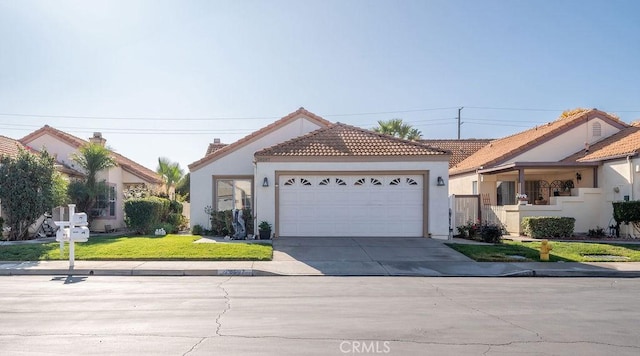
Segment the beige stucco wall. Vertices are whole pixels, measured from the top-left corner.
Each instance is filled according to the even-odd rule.
[[[425,182],[425,186],[428,190],[428,214],[427,218],[428,230],[432,238],[443,239],[448,239],[448,213],[449,205],[447,188],[436,186],[438,176],[442,177],[447,185],[448,169],[448,161],[419,162],[415,161],[396,161],[392,162],[258,162],[256,166],[256,193],[257,198],[256,205],[256,221],[266,220],[270,222],[275,222],[275,184],[271,184],[267,187],[262,187],[260,183],[264,177],[268,177],[270,182],[275,182],[275,171],[282,171],[333,171],[346,172],[361,171],[365,172],[370,171],[429,171],[429,182]]]
[[[320,126],[310,121],[302,115],[295,120],[273,131],[208,164],[191,171],[190,181],[191,199],[191,207],[190,220],[191,226],[198,224],[206,228],[210,228],[209,216],[204,212],[205,206],[213,206],[213,183],[212,176],[217,175],[254,175],[254,152],[305,134],[320,128]],[[254,197],[258,193],[254,191]]]

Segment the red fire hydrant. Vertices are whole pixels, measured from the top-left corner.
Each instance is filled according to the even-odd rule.
[[[552,247],[548,242],[548,240],[544,239],[546,240],[542,240],[540,248],[540,260],[543,261],[549,261],[549,254],[552,249]]]

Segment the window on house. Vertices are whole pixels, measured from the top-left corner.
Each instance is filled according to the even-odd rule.
[[[472,181],[472,193],[473,195],[477,195],[478,193],[478,181]]]
[[[497,181],[497,206],[507,205],[511,205],[515,204],[516,199],[515,198],[515,181]]]
[[[237,209],[252,208],[252,179],[216,179],[216,209],[219,211]]]
[[[112,184],[106,183],[103,190],[96,196],[96,202],[90,214],[94,217],[105,217],[114,218],[116,215],[116,203],[117,193],[116,185]]]

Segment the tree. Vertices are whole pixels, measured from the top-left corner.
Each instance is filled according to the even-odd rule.
[[[190,200],[190,173],[185,174],[176,186],[176,192],[184,201],[189,202]]]
[[[75,202],[78,211],[82,212],[86,212],[89,218],[91,217],[91,211],[95,205],[97,196],[104,193],[106,189],[105,181],[97,181],[97,175],[99,172],[117,165],[115,160],[112,156],[110,150],[99,144],[93,143],[89,143],[80,147],[78,151],[70,157],[84,170],[85,175],[84,179],[74,181],[70,183],[68,189],[71,200]]]
[[[183,177],[184,173],[177,162],[172,162],[167,158],[161,156],[158,160],[158,166],[156,172],[161,175],[165,186],[167,196],[169,196],[170,188],[174,187]]]
[[[395,118],[397,119],[386,120],[388,121],[380,120],[378,122],[378,127],[373,128],[373,131],[380,133],[386,134],[397,137],[402,139],[413,140],[417,140],[422,137],[422,133],[418,130],[414,128],[409,124],[403,123],[402,119]]]
[[[18,155],[14,158],[7,156],[0,157],[0,199],[3,205],[3,210],[6,215],[5,225],[11,228],[8,236],[9,240],[22,240],[28,238],[28,228],[43,214],[54,206],[53,193],[54,158],[45,151],[38,155],[32,154],[20,148]]]

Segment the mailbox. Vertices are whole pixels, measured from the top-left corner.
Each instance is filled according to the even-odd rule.
[[[85,226],[80,226],[82,227],[75,227],[71,228],[70,233],[70,240],[74,241],[75,242],[87,242],[90,234],[89,230],[90,229]]]
[[[73,225],[80,226],[84,226],[88,225],[86,213],[74,213],[71,218],[71,222]]]
[[[59,228],[56,233],[56,241],[60,242],[63,241],[69,241],[70,233],[70,229],[68,228]]]

